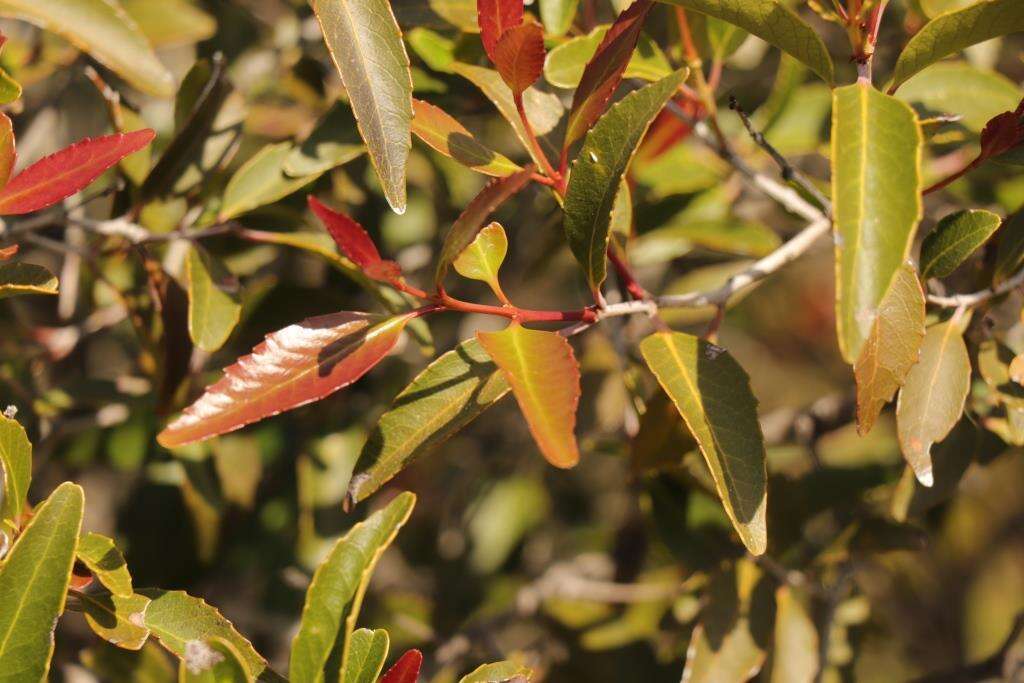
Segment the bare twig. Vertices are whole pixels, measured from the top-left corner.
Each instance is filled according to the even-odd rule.
[[[940,306],[950,308],[967,308],[974,307],[989,300],[1010,292],[1024,285],[1024,269],[1013,276],[994,287],[967,294],[944,296],[929,294],[927,298],[928,302]]]

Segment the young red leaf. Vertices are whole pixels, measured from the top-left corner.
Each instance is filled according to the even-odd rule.
[[[270,335],[248,355],[226,369],[222,379],[206,389],[205,393],[157,437],[161,445],[171,448],[202,440],[237,429],[270,416],[320,399],[354,382],[383,359],[393,347],[405,326],[415,315],[410,313],[384,320],[362,313],[341,312],[307,319]]]
[[[478,22],[482,42],[485,52],[496,63],[495,48],[499,40],[506,31],[522,24],[524,15],[524,0],[477,0]]]
[[[146,147],[156,137],[152,129],[143,129],[129,133],[122,133],[96,138],[87,138],[42,159],[25,169],[0,190],[0,215],[24,214],[48,207],[85,188],[103,173],[125,157]]]
[[[393,666],[384,674],[378,683],[417,683],[422,663],[422,655],[419,650],[413,649],[405,652]]]
[[[16,156],[15,141],[12,122],[6,114],[0,113],[0,188],[7,184],[12,173],[16,160]]]
[[[478,332],[477,337],[483,347],[506,376],[532,434],[543,455],[552,465],[562,468],[572,468],[580,459],[574,431],[576,422],[576,411],[580,396],[580,370],[568,341],[557,333],[526,329],[516,322],[500,332]]]
[[[395,262],[383,260],[371,238],[362,226],[348,215],[333,210],[322,203],[310,194],[308,200],[309,207],[321,221],[343,254],[356,264],[371,278],[382,281],[396,281],[400,276],[400,268]]]
[[[1007,152],[1024,143],[1024,100],[1022,100],[1015,111],[1007,111],[995,117],[988,122],[981,133],[981,152],[977,161],[991,158]]]
[[[620,14],[606,34],[594,55],[587,64],[580,82],[575,92],[568,120],[564,145],[565,149],[583,136],[604,112],[611,97],[618,87],[635,48],[646,17],[652,5],[651,0],[638,0]]]
[[[519,96],[539,78],[543,70],[545,58],[545,52],[542,27],[533,23],[526,23],[508,30],[502,35],[494,49],[493,60],[500,74],[515,96]]]

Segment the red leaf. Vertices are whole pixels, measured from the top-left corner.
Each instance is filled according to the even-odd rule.
[[[0,248],[0,261],[7,260],[16,255],[19,249],[19,244],[14,244],[7,247]]]
[[[665,110],[659,113],[644,139],[638,151],[633,166],[646,162],[652,161],[660,156],[691,135],[692,127],[669,111]],[[703,117],[703,107],[699,104],[690,99],[678,98],[676,103],[688,118],[696,121]]]
[[[419,650],[413,649],[405,652],[393,666],[384,674],[378,683],[416,683],[419,678],[420,669],[422,664],[422,655]]]
[[[524,0],[477,0],[478,24],[480,28],[481,40],[486,53],[496,64],[495,47],[499,40],[506,31],[522,24],[524,13]]]
[[[147,146],[156,137],[152,129],[143,129],[129,133],[122,133],[96,138],[87,138],[42,159],[28,167],[8,183],[0,192],[0,215],[24,214],[46,208],[83,189],[123,158]]]
[[[348,215],[333,210],[322,203],[310,194],[308,200],[309,207],[321,221],[343,254],[356,264],[370,277],[376,280],[393,282],[401,276],[400,268],[395,262],[383,260],[371,238],[362,226]]]
[[[981,133],[981,152],[978,161],[994,157],[1004,153],[1024,143],[1024,101],[1023,99],[1017,109],[1000,114],[989,121]]]
[[[158,436],[160,445],[171,448],[202,440],[237,429],[270,416],[320,399],[354,382],[383,359],[393,347],[406,324],[416,314],[410,313],[381,321],[367,313],[340,312],[307,319],[270,335],[248,355],[226,369],[223,378],[213,385]]]
[[[586,66],[579,85],[575,91],[567,125],[564,146],[566,148],[583,136],[604,112],[611,97],[618,87],[635,48],[646,17],[652,5],[651,0],[638,0],[620,14],[606,34],[594,55]]]
[[[502,77],[516,96],[520,95],[538,79],[542,73],[545,59],[545,52],[542,27],[533,23],[526,23],[508,30],[502,35],[494,49],[493,61]]]

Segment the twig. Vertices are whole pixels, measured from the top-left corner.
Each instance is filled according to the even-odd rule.
[[[927,298],[928,302],[940,306],[950,308],[970,308],[1007,293],[1024,285],[1024,269],[995,287],[982,290],[973,293],[945,296],[929,294]]]

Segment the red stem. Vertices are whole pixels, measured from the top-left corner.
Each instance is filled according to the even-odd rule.
[[[927,188],[922,191],[922,195],[927,195],[940,190],[962,177],[979,165],[983,158],[978,157],[961,169],[951,175]]]
[[[607,251],[609,259],[616,271],[618,277],[632,297],[637,300],[644,300],[649,298],[649,294],[636,279],[633,275],[628,265],[615,250],[610,244]]]
[[[522,93],[514,94],[514,101],[522,123],[535,156],[543,172],[556,183],[555,187],[559,190],[561,194],[564,194],[564,180],[560,174],[554,169],[540,145],[537,137],[527,116],[522,97]]]

